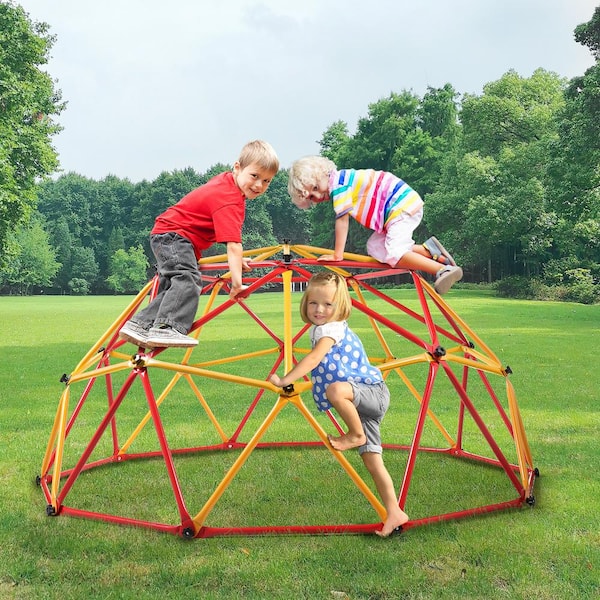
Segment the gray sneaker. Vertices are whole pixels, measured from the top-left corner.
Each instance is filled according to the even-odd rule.
[[[446,265],[456,266],[456,263],[452,256],[439,241],[436,237],[432,236],[421,245],[431,254],[432,259]]]
[[[461,279],[463,275],[463,272],[461,268],[457,266],[446,266],[437,273],[434,285],[435,290],[438,294],[442,295],[449,291],[453,284]]]
[[[146,347],[147,345],[149,331],[137,323],[132,321],[127,321],[122,327],[119,333],[120,337],[140,347]]]
[[[170,327],[162,327],[153,327],[149,330],[148,337],[146,342],[149,347],[193,347],[198,344],[198,340],[183,334]]]

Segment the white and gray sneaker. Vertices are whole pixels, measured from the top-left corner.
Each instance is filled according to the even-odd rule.
[[[120,337],[140,347],[146,347],[147,345],[149,331],[137,323],[130,320],[123,325],[119,333]]]
[[[463,276],[463,272],[461,268],[457,266],[445,266],[436,275],[434,286],[435,289],[438,294],[442,295],[449,291],[453,284],[460,280]]]
[[[198,344],[198,340],[192,337],[183,334],[168,326],[156,326],[149,329],[148,336],[146,343],[148,347],[193,347]]]

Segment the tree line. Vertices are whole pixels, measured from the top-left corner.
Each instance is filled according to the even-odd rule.
[[[480,95],[459,94],[451,84],[429,89],[421,96],[403,89],[369,105],[366,116],[359,119],[353,135],[344,121],[332,122],[319,141],[320,151],[342,168],[372,168],[394,172],[420,193],[425,201],[424,221],[416,233],[418,243],[435,234],[450,249],[465,272],[466,282],[494,284],[500,293],[512,296],[562,299],[590,303],[600,299],[600,6],[590,21],[575,28],[575,40],[589,48],[596,62],[583,74],[570,80],[540,68],[527,79],[512,71],[485,85]],[[203,174],[191,169],[162,173],[153,181],[133,182],[110,175],[98,181],[73,173],[35,183],[31,217],[6,230],[5,249],[0,267],[0,290],[4,293],[129,293],[138,291],[153,271],[148,235],[156,216],[181,197],[231,165],[216,164]],[[248,203],[243,246],[249,248],[274,245],[284,240],[329,248],[333,241],[333,210],[327,202],[304,213],[293,206],[287,193],[287,171],[278,173],[266,194]],[[345,250],[363,255],[369,232],[353,222]],[[221,253],[224,249],[216,246],[209,253]]]

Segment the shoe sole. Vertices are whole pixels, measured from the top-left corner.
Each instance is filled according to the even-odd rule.
[[[454,270],[448,272],[437,280],[436,280],[434,284],[434,288],[438,294],[442,295],[449,291],[453,284],[460,280],[463,276],[463,272],[460,267],[456,267],[452,269]]]
[[[431,236],[431,238],[439,247],[442,255],[448,259],[450,263],[450,266],[456,266],[456,262],[454,260],[452,256],[435,236]]]
[[[142,347],[147,347],[147,340],[139,338],[134,335],[127,333],[120,332],[119,336],[123,339],[137,346]]]
[[[152,348],[172,347],[179,348],[185,348],[194,347],[198,345],[197,340],[190,341],[182,340],[159,340],[150,338],[146,342],[146,346]]]

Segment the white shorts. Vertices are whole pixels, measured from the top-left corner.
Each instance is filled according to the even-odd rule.
[[[382,233],[374,232],[367,241],[367,251],[369,255],[382,263],[395,267],[398,262],[403,255],[410,251],[415,243],[412,236],[414,231],[420,223],[422,219],[423,213],[422,209],[411,215],[403,211],[399,218],[390,224]]]

